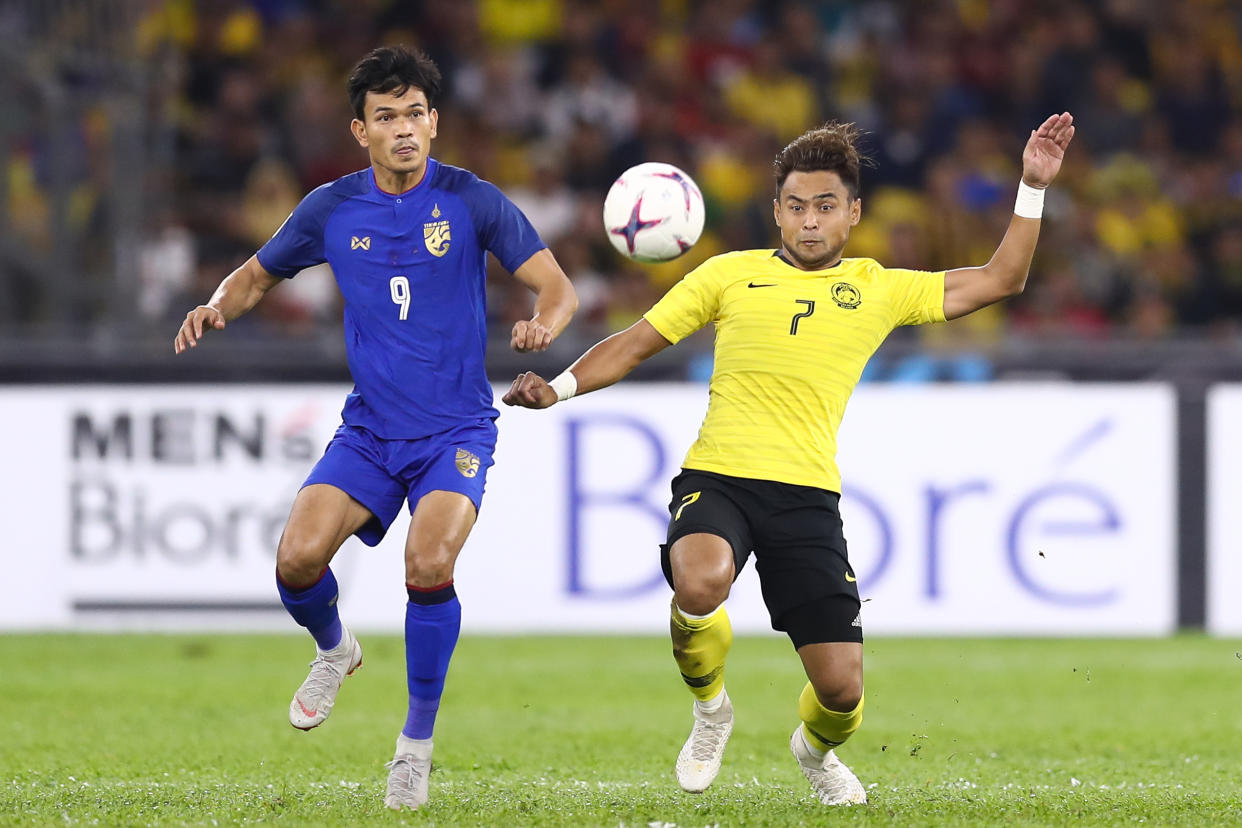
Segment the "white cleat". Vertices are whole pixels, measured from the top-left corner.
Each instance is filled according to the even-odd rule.
[[[306,679],[295,693],[289,708],[289,719],[294,728],[309,730],[324,722],[330,714],[344,678],[354,672],[362,664],[362,650],[358,641],[347,628],[342,627],[342,638],[337,647],[327,651],[317,651],[316,657],[310,664],[311,669]]]
[[[402,743],[408,741],[399,736],[396,755],[393,760],[386,764],[389,771],[385,800],[386,807],[399,811],[405,808],[416,810],[427,802],[429,797],[429,775],[431,770],[430,741],[425,746],[425,756],[418,756]]]
[[[694,706],[694,722],[691,732],[676,761],[676,777],[682,789],[692,793],[702,792],[710,786],[719,772],[725,747],[733,727],[733,707],[726,691],[722,690],[723,700],[719,710],[709,714],[701,713],[696,702]]]
[[[822,760],[816,759],[807,747],[802,734],[801,723],[791,736],[790,747],[804,775],[810,783],[813,790],[821,802],[826,805],[842,805],[863,804],[867,802],[866,790],[856,776],[829,750]]]

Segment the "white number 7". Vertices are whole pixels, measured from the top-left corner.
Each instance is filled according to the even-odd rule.
[[[411,296],[408,279],[404,276],[394,276],[390,281],[390,288],[392,301],[400,306],[399,319],[403,321],[407,320]]]

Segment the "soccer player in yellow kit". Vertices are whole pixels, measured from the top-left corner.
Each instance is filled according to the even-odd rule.
[[[663,569],[674,591],[670,621],[674,657],[695,700],[693,728],[675,764],[680,787],[691,792],[705,791],[718,773],[734,715],[724,684],[724,664],[733,637],[724,604],[737,575],[752,552],[773,628],[788,633],[809,679],[796,705],[801,721],[791,735],[790,748],[819,799],[827,805],[866,803],[866,789],[833,752],[859,727],[863,712],[862,637],[859,595],[847,554],[838,508],[840,479],[835,460],[837,431],[846,403],[870,357],[894,327],[955,319],[1022,291],[1039,234],[1044,189],[1054,180],[1075,130],[1070,113],[1053,115],[1031,133],[1022,156],[1023,170],[1014,212],[1006,234],[987,265],[934,272],[885,268],[873,260],[841,257],[851,229],[860,220],[858,130],[851,124],[832,123],[804,133],[776,155],[774,214],[781,236],[781,248],[734,252],[714,257],[688,274],[634,325],[599,342],[550,383],[530,372],[516,377],[503,402],[536,409],[615,383],[645,359],[712,322],[716,325],[715,360],[706,419],[673,484],[667,543],[661,546]]]

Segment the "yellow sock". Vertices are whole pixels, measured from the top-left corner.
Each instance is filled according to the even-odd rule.
[[[674,602],[671,608],[670,629],[674,657],[680,669],[684,681],[697,700],[705,702],[715,698],[723,689],[725,661],[732,642],[731,624],[723,605],[706,618],[694,619],[685,617]]]
[[[820,703],[810,682],[808,682],[801,694],[798,705],[800,718],[803,722],[803,733],[809,745],[822,751],[833,749],[848,739],[861,723],[864,703],[861,697],[856,707],[851,711],[843,713],[829,710]]]

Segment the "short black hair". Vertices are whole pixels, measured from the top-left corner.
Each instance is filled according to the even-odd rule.
[[[402,95],[411,87],[421,89],[427,98],[429,107],[435,107],[440,95],[442,79],[440,71],[434,61],[422,51],[401,46],[375,48],[364,57],[353,67],[348,80],[348,91],[350,103],[356,117],[360,120],[365,120],[365,99],[368,92]]]
[[[773,164],[777,199],[789,174],[795,171],[807,172],[828,171],[836,172],[848,189],[851,200],[858,196],[860,183],[860,167],[871,162],[857,147],[862,134],[855,124],[832,121],[805,133],[790,143],[777,154]]]

